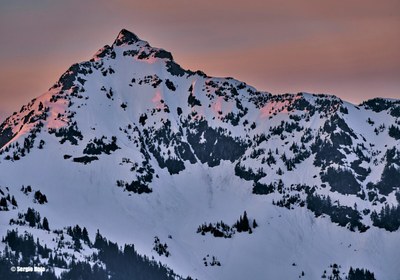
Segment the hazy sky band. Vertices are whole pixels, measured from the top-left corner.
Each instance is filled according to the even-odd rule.
[[[353,103],[377,96],[400,98],[400,12],[400,0],[372,1],[368,0],[328,1],[301,0],[285,1],[185,1],[181,0],[157,1],[103,1],[18,0],[8,1],[0,0],[0,122],[7,115],[17,110],[23,104],[46,91],[71,64],[89,59],[101,47],[112,42],[120,29],[127,28],[154,46],[164,48],[172,52],[176,61],[186,68],[194,70],[200,69],[212,76],[231,76],[244,81],[260,90],[278,93],[303,91],[334,94]]]

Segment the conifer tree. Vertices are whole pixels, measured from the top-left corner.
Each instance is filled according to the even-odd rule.
[[[253,228],[254,230],[257,226],[258,228],[258,225],[255,219],[253,221]]]
[[[90,244],[90,240],[88,234],[88,232],[85,226],[82,231],[82,241],[83,239],[86,243]]]
[[[79,251],[78,252],[82,249],[82,246],[80,240],[77,238],[75,238],[74,241],[74,247],[75,251]]]
[[[13,206],[18,207],[18,205],[16,201],[14,196],[12,196],[12,198],[11,202]]]
[[[46,217],[44,217],[43,220],[43,229],[49,231],[50,231],[49,226],[49,225],[48,221]]]
[[[7,202],[6,198],[2,197],[0,200],[0,206],[3,207],[7,207]]]

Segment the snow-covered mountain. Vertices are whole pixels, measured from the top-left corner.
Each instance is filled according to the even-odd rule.
[[[0,128],[0,229],[1,243],[0,276],[21,279],[29,273],[30,277],[61,277],[72,280],[78,274],[87,273],[85,279],[125,279],[134,273],[139,279],[178,279],[189,276],[194,279],[342,279],[371,279],[373,273],[376,279],[400,279],[400,188],[400,101],[378,98],[366,101],[357,106],[333,96],[302,93],[278,95],[263,92],[232,78],[216,78],[180,68],[168,51],[153,47],[127,30],[122,30],[112,45],[103,47],[88,61],[72,65],[46,93],[30,102],[4,121]],[[29,265],[47,268],[47,274],[12,272],[11,267]]]

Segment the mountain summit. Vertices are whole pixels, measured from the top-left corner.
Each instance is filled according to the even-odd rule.
[[[314,279],[337,277],[352,279],[397,279],[400,272],[398,264],[400,237],[400,100],[372,99],[357,106],[330,95],[303,93],[276,95],[259,91],[243,82],[230,78],[210,77],[200,71],[195,72],[181,68],[168,51],[154,47],[123,28],[112,45],[103,47],[88,61],[72,65],[46,93],[23,106],[0,125],[0,237],[0,278],[12,279],[18,275],[10,267],[35,265],[45,267],[49,278],[72,279],[77,275],[90,275],[95,279],[128,279],[134,275],[142,279],[180,279],[186,276],[199,279]]]
[[[138,42],[140,39],[133,33],[125,29],[122,29],[119,33],[115,41],[114,42],[115,45],[118,46],[125,44],[132,44]]]

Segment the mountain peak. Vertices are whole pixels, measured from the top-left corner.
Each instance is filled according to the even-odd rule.
[[[20,260],[20,248],[32,248],[22,254],[25,260],[38,260],[37,266],[49,268],[49,277],[62,266],[67,275],[110,275],[116,278],[143,273],[143,279],[184,279],[173,274],[172,269],[193,279],[290,279],[299,278],[299,271],[305,271],[308,278],[346,273],[351,265],[373,271],[379,279],[398,280],[400,252],[395,244],[400,244],[400,122],[400,104],[377,98],[358,107],[330,95],[304,93],[275,95],[259,91],[243,82],[230,78],[215,78],[198,71],[185,70],[176,63],[168,51],[154,47],[123,28],[119,33],[113,44],[104,46],[89,60],[72,65],[49,91],[25,105],[0,125],[0,267],[10,267]],[[118,264],[133,263],[126,269],[116,265],[107,256],[117,252]],[[0,269],[0,279],[16,278],[9,269]],[[136,265],[136,249],[139,263],[155,260],[147,267]],[[93,237],[95,233],[101,242],[90,242],[89,233]],[[150,267],[156,268],[158,274],[147,274]],[[371,250],[384,261],[377,262]],[[82,265],[67,265],[75,261]],[[299,255],[303,250],[308,256]]]
[[[119,33],[115,41],[114,42],[115,45],[119,46],[125,44],[132,44],[140,40],[135,34],[131,32],[126,29],[122,29]]]

